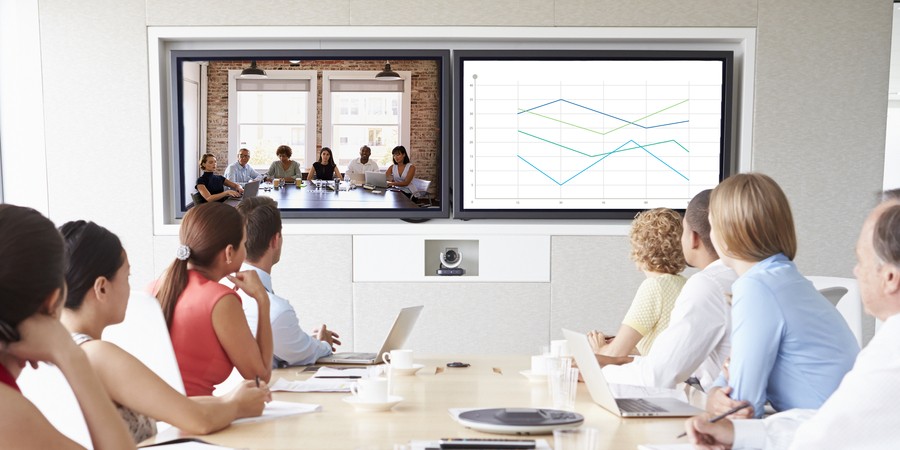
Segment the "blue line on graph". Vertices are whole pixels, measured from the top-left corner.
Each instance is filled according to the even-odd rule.
[[[648,129],[673,125],[689,122],[688,120],[650,126],[643,126],[634,122],[611,115],[598,110],[563,99],[558,99],[553,101],[518,112],[517,114],[521,114],[526,112],[530,112],[536,109],[553,104],[553,103],[562,102],[568,103],[575,106],[580,107],[605,116],[645,129]]]
[[[560,182],[548,174],[537,167],[529,161],[517,154],[516,156],[523,161],[561,187],[579,175],[610,156],[621,151],[622,148],[631,143],[640,148],[663,164],[684,179],[689,181],[689,178],[680,172],[638,143],[633,140],[630,140],[614,150],[605,154],[600,158],[564,181]]]

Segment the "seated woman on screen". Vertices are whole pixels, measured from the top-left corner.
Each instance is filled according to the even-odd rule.
[[[276,178],[282,178],[287,182],[294,182],[298,179],[302,179],[302,171],[298,163],[290,159],[292,155],[292,148],[286,145],[282,145],[277,148],[276,154],[280,160],[274,161],[270,166],[267,173],[266,179],[269,180]]]
[[[394,164],[389,167],[386,171],[386,177],[388,186],[408,186],[412,181],[415,176],[416,169],[414,165],[410,163],[410,159],[404,146],[396,146],[392,151]]]
[[[320,153],[318,161],[314,162],[309,171],[307,179],[311,181],[315,179],[326,180],[341,179],[342,176],[336,164],[333,160],[333,155],[331,149],[327,147],[323,147]]]
[[[235,419],[260,415],[269,396],[267,386],[256,387],[255,381],[246,381],[228,395],[221,397],[186,397],[178,392],[137,359],[116,345],[100,340],[104,329],[123,320],[130,293],[128,257],[117,236],[106,229],[92,222],[74,221],[63,225],[59,230],[65,239],[67,261],[66,282],[69,290],[61,320],[76,342],[87,355],[90,362],[129,428],[134,440],[138,443],[156,434],[156,420],[162,420],[190,434],[206,434],[226,427]]]
[[[173,347],[188,396],[207,396],[237,368],[243,379],[268,381],[271,375],[273,352],[272,330],[269,318],[269,297],[255,270],[238,272],[246,256],[244,223],[236,208],[220,203],[206,203],[190,209],[184,216],[180,228],[180,242],[175,259],[155,286],[155,295],[159,299],[171,336]],[[257,301],[259,318],[255,338],[247,323],[240,298],[234,290],[218,283],[225,276],[238,288]]]
[[[657,208],[640,213],[634,218],[630,232],[631,250],[631,257],[637,268],[645,274],[646,278],[641,284],[623,321],[614,339],[608,339],[601,333],[594,331],[588,335],[595,353],[612,357],[624,357],[633,353],[635,348],[640,355],[648,354],[656,337],[668,327],[670,316],[676,300],[687,279],[680,275],[686,265],[681,245],[682,225],[682,218],[677,212],[666,208]]]
[[[32,209],[5,204],[0,206],[0,249],[4,261],[0,266],[0,418],[0,439],[4,448],[29,449],[71,449],[82,448],[52,426],[36,407],[20,393],[16,380],[26,364],[42,361],[55,365],[64,374],[80,406],[95,449],[135,449],[135,443],[82,350],[78,348],[57,318],[66,296],[64,243],[51,221]]]
[[[208,202],[223,201],[231,197],[240,197],[243,192],[243,188],[239,185],[229,180],[222,176],[215,174],[217,158],[211,153],[206,153],[201,157],[200,166],[203,171],[203,175],[198,179],[195,187],[205,201]],[[225,190],[226,186],[232,189]]]
[[[710,199],[710,238],[723,263],[739,275],[732,287],[731,357],[709,394],[707,410],[716,415],[748,401],[753,406],[739,413],[740,417],[761,416],[767,400],[777,412],[793,408],[816,409],[830,396],[853,365],[859,349],[856,339],[841,315],[798,270],[792,261],[797,251],[797,243],[790,205],[783,191],[772,178],[757,172],[730,176],[712,191]]]

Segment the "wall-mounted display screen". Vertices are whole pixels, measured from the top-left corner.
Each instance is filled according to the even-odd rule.
[[[735,156],[732,141],[732,52],[711,51],[455,51],[454,56],[455,87],[454,106],[456,112],[454,218],[632,218],[637,211],[657,207],[684,209],[696,192],[713,187],[730,173]]]

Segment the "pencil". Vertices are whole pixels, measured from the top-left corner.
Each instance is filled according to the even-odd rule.
[[[714,423],[717,422],[730,415],[745,408],[752,406],[750,403],[743,403],[743,404],[733,408],[721,414],[711,418],[707,421],[710,423]],[[687,433],[683,432],[675,438],[677,439],[680,438],[685,437]]]
[[[256,387],[259,388],[260,386],[260,380],[259,376],[257,376],[255,377]]]

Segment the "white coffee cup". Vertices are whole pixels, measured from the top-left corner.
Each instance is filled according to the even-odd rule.
[[[545,375],[547,372],[548,359],[553,356],[541,354],[543,355],[535,355],[531,357],[531,373],[535,375]]]
[[[554,356],[571,356],[569,353],[567,340],[551,340],[550,353]]]
[[[408,369],[413,367],[413,351],[409,349],[396,349],[389,352],[385,352],[382,356],[384,362],[392,367],[395,367],[399,369]]]
[[[351,393],[359,403],[385,403],[388,399],[388,380],[384,378],[367,378],[358,380],[356,384],[352,385],[350,389]]]

